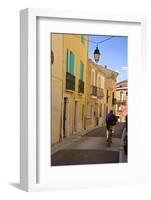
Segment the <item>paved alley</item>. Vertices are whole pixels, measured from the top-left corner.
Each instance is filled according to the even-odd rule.
[[[121,151],[123,151],[121,144],[121,140],[124,127],[124,123],[118,123],[116,126],[115,133],[113,136],[112,143],[111,147],[107,147],[106,142],[106,128],[104,127],[100,127],[88,132],[83,136],[80,136],[76,135],[66,139],[62,142],[54,145],[52,147],[51,165],[53,166],[70,165],[93,164],[108,163],[117,163],[122,162],[121,159]],[[126,163],[126,158],[125,161]]]

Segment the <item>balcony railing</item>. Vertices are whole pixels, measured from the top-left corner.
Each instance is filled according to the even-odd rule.
[[[84,81],[80,80],[79,79],[78,92],[80,93],[84,93]]]
[[[97,96],[97,87],[92,85],[91,86],[91,93],[89,93],[93,96]]]
[[[75,91],[75,76],[68,72],[66,72],[66,89],[69,90]]]
[[[97,87],[97,97],[99,98],[103,98],[104,96],[104,92],[102,88]]]

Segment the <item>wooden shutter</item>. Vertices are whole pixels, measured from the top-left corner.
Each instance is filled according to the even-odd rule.
[[[84,76],[84,66],[83,62],[80,61],[80,80],[83,80]]]
[[[74,70],[75,62],[75,58],[74,54],[70,51],[70,72],[73,76],[74,74]]]
[[[84,46],[85,42],[85,36],[83,34],[81,37],[81,42]]]
[[[70,51],[71,50],[67,49],[67,54],[66,61],[67,59],[66,64],[66,71],[69,72],[70,72]]]

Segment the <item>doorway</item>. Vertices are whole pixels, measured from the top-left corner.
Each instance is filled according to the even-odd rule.
[[[75,107],[74,112],[75,110],[74,115],[74,132],[77,132],[78,120],[78,101],[75,101]]]
[[[67,137],[68,133],[69,121],[69,102],[67,97],[64,98],[64,102],[63,117],[63,138]]]
[[[95,126],[98,126],[99,122],[98,115],[98,110],[99,106],[98,108],[98,103],[95,103],[95,117],[94,115],[95,119]]]
[[[82,129],[85,129],[85,122],[84,118],[85,108],[84,103],[82,106]]]

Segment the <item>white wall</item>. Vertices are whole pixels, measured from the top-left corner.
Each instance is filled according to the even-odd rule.
[[[85,1],[77,0],[76,3],[74,1],[68,0],[61,1],[57,0],[3,0],[0,4],[0,75],[0,133],[1,137],[0,142],[0,199],[13,199],[17,200],[32,199],[40,200],[39,199],[97,199],[137,199],[150,199],[148,187],[140,186],[122,188],[105,188],[89,190],[82,190],[72,191],[32,193],[28,194],[13,187],[10,183],[19,183],[19,10],[28,7],[38,7],[56,9],[69,9],[87,11],[112,13],[137,14],[144,14],[148,15],[148,35],[150,35],[148,42],[148,49],[151,53],[151,8],[149,0],[123,0],[125,1],[119,0],[93,0]],[[145,104],[151,100],[150,96],[146,96],[143,103]],[[146,125],[146,130],[143,131],[149,131],[149,137],[151,142],[151,132]],[[151,169],[151,163],[150,161],[149,169]],[[149,87],[149,83],[145,86]],[[144,114],[148,114],[147,110]],[[149,141],[148,137],[146,141]],[[151,152],[150,146],[149,151]],[[147,89],[151,91],[150,88]]]

